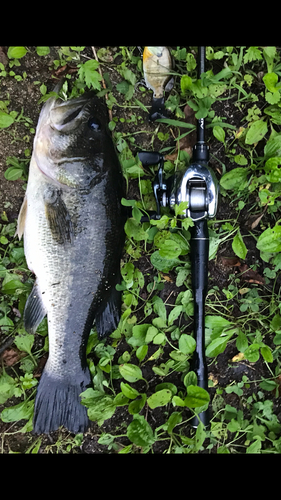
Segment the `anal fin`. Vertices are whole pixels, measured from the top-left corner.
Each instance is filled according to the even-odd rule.
[[[24,327],[26,331],[30,333],[34,333],[41,322],[47,313],[47,311],[44,306],[39,288],[37,282],[35,282],[34,286],[28,298],[25,306],[24,315]]]
[[[103,302],[97,313],[95,317],[96,327],[98,333],[99,339],[103,338],[111,334],[117,327],[120,320],[121,314],[121,301],[122,297],[121,295],[121,291],[117,291],[114,285],[106,302]]]

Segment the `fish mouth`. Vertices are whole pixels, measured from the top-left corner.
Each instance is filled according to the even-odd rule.
[[[50,110],[49,119],[50,117],[50,126],[59,132],[68,133],[74,130],[85,120],[89,117],[89,97],[85,97],[81,96],[81,98],[76,98],[72,100],[59,102],[55,101],[54,104]]]
[[[47,100],[41,112],[38,124],[40,128],[40,122],[48,122],[50,127],[55,131],[66,133],[73,131],[85,120],[89,117],[89,113],[90,101],[94,94],[91,92],[86,92],[86,93],[75,98],[64,101],[55,96],[52,97]],[[63,81],[61,81],[54,87],[54,92],[58,93],[63,85]]]

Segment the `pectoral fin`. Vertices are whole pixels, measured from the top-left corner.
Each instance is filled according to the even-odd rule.
[[[25,196],[24,200],[21,207],[18,218],[17,229],[15,235],[16,236],[17,235],[19,239],[19,241],[22,237],[24,232],[25,226],[26,217],[27,209],[27,197]]]
[[[47,310],[46,310],[42,300],[42,295],[39,289],[37,282],[35,282],[34,286],[28,298],[25,306],[24,315],[24,327],[27,332],[31,333],[35,333],[37,328],[47,313]]]
[[[57,243],[62,244],[67,242],[71,242],[73,237],[73,226],[71,218],[66,206],[61,196],[60,190],[56,189],[49,185],[45,190],[44,195],[45,211],[47,219],[53,238]]]

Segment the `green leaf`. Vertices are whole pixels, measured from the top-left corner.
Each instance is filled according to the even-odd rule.
[[[270,252],[272,253],[281,251],[281,226],[277,224],[272,228],[269,228],[262,232],[259,237],[257,243],[257,249],[263,252]]]
[[[180,84],[181,88],[181,92],[184,94],[190,90],[192,86],[192,78],[187,75],[183,75],[181,78]]]
[[[225,142],[225,133],[224,129],[220,126],[217,125],[213,127],[213,134],[216,139],[223,143]]]
[[[26,400],[14,406],[9,407],[4,409],[1,414],[1,418],[3,422],[13,422],[18,421],[24,419],[24,420],[28,420],[32,417],[34,405],[34,401],[30,401]]]
[[[279,313],[276,313],[272,319],[270,323],[270,327],[274,332],[281,329],[281,317]]]
[[[186,406],[183,399],[178,396],[174,395],[172,401],[175,406],[179,406],[182,407]]]
[[[207,315],[205,318],[205,325],[206,329],[210,329],[211,331],[211,337],[213,338],[218,336],[222,333],[225,328],[229,327],[232,323],[221,316],[215,315]]]
[[[19,168],[11,167],[10,167],[5,171],[4,176],[5,178],[10,181],[14,181],[22,177],[23,173],[23,170]]]
[[[168,434],[172,434],[173,430],[175,427],[177,425],[182,422],[182,415],[180,412],[174,411],[170,416],[167,422],[167,432]]]
[[[200,450],[206,438],[206,434],[204,424],[201,422],[200,422],[197,428],[195,436],[195,450],[198,451]]]
[[[156,296],[153,299],[153,309],[156,314],[158,314],[161,319],[165,322],[166,322],[167,317],[167,313],[165,305],[163,301],[160,297]]]
[[[220,181],[220,185],[225,189],[228,190],[232,190],[238,188],[246,181],[248,173],[248,169],[246,168],[238,167],[228,172],[223,175]]]
[[[0,111],[0,129],[3,128],[7,128],[14,122],[14,118],[8,114],[1,110]]]
[[[107,395],[94,398],[93,404],[89,406],[88,411],[88,416],[91,421],[97,421],[99,426],[103,425],[104,421],[112,417],[116,410],[116,406],[112,397]]]
[[[186,268],[180,268],[177,275],[176,281],[176,285],[177,287],[181,287],[189,274],[190,274],[190,270]]]
[[[236,334],[236,328],[229,330],[226,335],[221,336],[212,340],[206,349],[206,356],[210,357],[214,357],[221,353],[225,350],[227,343],[230,339],[235,332]]]
[[[115,406],[124,406],[128,405],[129,399],[129,398],[125,396],[122,392],[121,392],[117,394],[114,399],[113,402]]]
[[[147,398],[146,394],[141,394],[141,399],[137,399],[129,403],[128,410],[129,414],[133,414],[131,415],[137,414],[141,411],[144,406],[146,402]]]
[[[126,363],[125,363],[121,365],[120,364],[119,369],[120,373],[125,380],[131,383],[133,383],[139,380],[143,379],[141,369],[137,366],[132,364]]]
[[[267,65],[267,69],[269,73],[272,71],[273,64],[274,58],[276,54],[276,47],[274,46],[267,46],[269,47],[264,47],[263,50],[264,59],[266,60]]]
[[[250,125],[250,126],[246,134],[245,143],[249,145],[251,145],[258,142],[264,137],[268,130],[267,124],[264,120],[260,119],[255,121]]]
[[[259,352],[260,344],[256,343],[252,343],[244,352],[244,355],[246,359],[247,359],[251,362],[255,362],[258,361],[259,357]]]
[[[185,387],[192,385],[196,386],[197,384],[197,376],[195,372],[193,371],[191,371],[187,373],[184,378],[184,383]]]
[[[128,218],[126,222],[124,227],[126,235],[130,238],[132,238],[136,240],[137,241],[147,240],[148,236],[148,233],[143,229],[142,225],[139,224],[136,219],[132,218]]]
[[[3,404],[10,398],[14,395],[14,391],[16,384],[15,380],[5,372],[3,372],[3,373],[0,377],[0,404]]]
[[[216,356],[224,351],[226,347],[228,339],[225,337],[219,337],[210,342],[206,349],[206,356],[211,357],[216,357]]]
[[[19,294],[25,291],[31,291],[31,287],[30,284],[23,283],[17,279],[12,279],[7,282],[2,284],[2,291],[7,294]]]
[[[196,126],[186,122],[172,119],[164,118],[165,119],[160,119],[154,120],[157,122],[164,123],[168,125],[174,126],[191,129],[195,129],[196,127]]]
[[[37,55],[42,56],[48,55],[50,52],[50,47],[46,46],[42,47],[38,46],[36,48]]]
[[[191,385],[187,387],[187,395],[184,401],[185,406],[192,408],[200,407],[210,402],[210,396],[208,392],[204,389],[198,386]]]
[[[163,389],[151,395],[147,400],[147,402],[150,408],[153,409],[155,408],[164,406],[170,402],[173,394],[172,393],[169,389]]]
[[[131,85],[135,86],[137,78],[136,77],[135,73],[134,73],[128,68],[123,68],[121,72],[124,79],[128,81]]]
[[[168,324],[169,326],[173,324],[176,319],[178,318],[181,313],[183,308],[182,305],[177,305],[176,307],[175,305],[169,315],[168,320]]]
[[[191,335],[185,334],[181,334],[180,338],[179,339],[179,348],[182,353],[187,355],[188,354],[192,354],[194,351],[196,347],[196,341]]]
[[[247,448],[246,453],[247,454],[260,454],[261,452],[261,440],[259,439],[257,439]]]
[[[136,356],[140,362],[146,357],[148,350],[148,345],[144,344],[144,345],[138,347],[137,351],[136,352]]]
[[[247,336],[241,331],[243,330],[239,330],[238,336],[236,342],[236,346],[239,352],[244,352],[248,347],[248,341]]]
[[[281,98],[280,94],[278,91],[273,93],[269,92],[266,92],[265,94],[265,98],[268,103],[273,105],[279,102]],[[264,110],[266,114],[271,114],[273,123],[281,124],[280,123],[280,114],[277,110],[275,113],[268,113],[268,111]]]
[[[251,46],[246,51],[243,59],[245,64],[256,60],[260,60],[262,59],[262,55],[261,51],[256,47],[258,46]]]
[[[259,383],[260,388],[267,391],[272,391],[278,387],[278,384],[273,380],[263,380],[263,381]]]
[[[138,446],[144,447],[154,445],[155,439],[152,428],[143,416],[136,414],[133,421],[129,425],[127,429],[127,436],[129,440],[133,443]]]
[[[101,82],[102,78],[98,71],[96,71],[99,65],[99,62],[93,59],[91,59],[82,64],[78,65],[79,68],[78,73],[81,78],[85,80],[87,87],[99,90],[101,89],[100,80]]]
[[[133,388],[128,384],[121,382],[120,384],[120,388],[122,392],[126,397],[130,399],[135,399],[138,395],[139,397],[139,392],[135,389]]]
[[[0,243],[4,245],[5,245],[10,241],[4,236],[0,236]]]
[[[264,75],[263,80],[265,84],[267,89],[271,92],[274,93],[274,92],[278,92],[278,90],[276,87],[276,85],[278,81],[278,75],[275,73],[271,72]]]
[[[191,53],[187,53],[186,58],[186,67],[188,72],[189,72],[196,68],[197,62],[196,64],[196,60],[193,54]]]
[[[273,357],[271,349],[267,346],[265,345],[260,348],[260,351],[263,357],[266,362],[271,363],[273,362]]]
[[[181,253],[181,247],[174,241],[169,239],[164,241],[159,251],[160,256],[165,258],[168,259],[174,259],[178,257]]]
[[[174,396],[177,392],[177,387],[172,383],[167,382],[163,382],[159,384],[158,384],[155,389],[156,392],[161,390],[164,389],[169,389],[172,393]]]
[[[27,334],[16,336],[14,342],[18,349],[22,351],[26,352],[29,354],[31,354],[31,349],[34,343],[34,336],[31,334],[25,333]]]
[[[158,329],[153,326],[150,326],[147,331],[146,335],[145,340],[146,343],[150,343],[158,333]]]
[[[125,80],[116,85],[116,90],[122,94],[125,95],[128,91],[130,87],[130,84]]]
[[[233,240],[232,244],[232,248],[235,254],[240,258],[244,260],[245,260],[247,253],[247,249],[244,243],[240,230],[239,229]]]
[[[281,135],[278,134],[268,140],[264,148],[264,152],[265,158],[267,158],[281,156]]]
[[[234,156],[234,160],[235,162],[236,163],[240,165],[247,165],[248,162],[247,161],[246,157],[242,154],[238,154]]]
[[[150,256],[151,263],[154,267],[160,271],[164,272],[168,272],[176,266],[182,263],[180,259],[169,259],[165,258],[160,255],[159,250],[157,250]]]
[[[8,50],[7,54],[10,59],[19,59],[23,57],[27,52],[27,50],[25,47],[21,46],[18,47],[14,46],[10,46]]]
[[[159,333],[155,336],[153,340],[153,344],[156,345],[162,344],[165,340],[166,338],[165,334],[160,332],[161,333]]]

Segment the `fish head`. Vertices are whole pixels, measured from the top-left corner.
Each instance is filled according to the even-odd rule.
[[[148,60],[146,59],[153,57],[151,56],[161,57],[163,53],[166,48],[165,46],[145,46],[143,54],[143,59],[144,63]]]
[[[78,97],[64,101],[56,97],[52,97],[45,103],[40,114],[34,141],[34,154],[38,168],[47,176],[63,184],[73,187],[82,182],[84,174],[88,176],[87,171],[92,170],[101,165],[102,158],[108,143],[109,134],[108,129],[108,117],[106,105],[92,92],[88,92]]]

